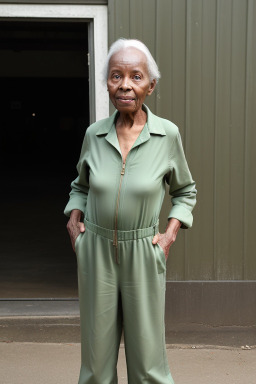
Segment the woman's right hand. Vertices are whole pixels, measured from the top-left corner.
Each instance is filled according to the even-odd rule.
[[[69,233],[71,241],[72,247],[75,253],[75,243],[76,239],[79,235],[81,232],[85,232],[85,226],[83,222],[81,222],[81,217],[82,219],[83,214],[80,210],[76,209],[73,209],[71,213],[70,218],[67,224],[67,229]]]

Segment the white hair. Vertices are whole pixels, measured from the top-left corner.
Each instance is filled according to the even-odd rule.
[[[148,73],[149,73],[150,81],[156,80],[156,82],[158,82],[161,76],[157,65],[149,50],[144,43],[143,43],[139,40],[133,39],[129,39],[121,38],[117,40],[111,45],[111,46],[109,50],[106,62],[104,68],[103,72],[105,81],[107,81],[108,77],[109,67],[109,62],[112,56],[116,53],[127,48],[132,47],[137,49],[144,53],[146,57],[147,61]]]

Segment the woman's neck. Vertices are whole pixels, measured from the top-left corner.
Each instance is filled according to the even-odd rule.
[[[145,111],[141,109],[133,113],[129,113],[119,112],[119,115],[117,119],[116,126],[121,127],[131,128],[135,126],[144,126],[147,120],[147,115]]]

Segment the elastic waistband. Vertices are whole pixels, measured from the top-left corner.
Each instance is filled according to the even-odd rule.
[[[114,240],[115,236],[116,233],[117,235],[117,241],[135,240],[147,237],[156,235],[159,231],[159,219],[157,222],[154,226],[145,228],[127,231],[125,231],[117,230],[117,231],[104,228],[97,225],[86,220],[85,221],[85,227],[92,231],[93,232],[100,235],[100,236],[105,237],[111,240]]]

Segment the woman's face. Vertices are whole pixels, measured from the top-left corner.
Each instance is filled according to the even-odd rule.
[[[135,112],[142,108],[142,105],[147,95],[151,95],[156,85],[155,79],[151,82],[149,77],[146,57],[144,53],[137,49],[132,47],[130,47],[114,54],[111,58],[109,64],[109,70],[107,83],[110,100],[119,112],[128,113]]]

